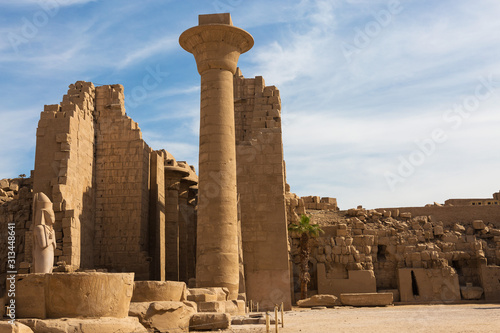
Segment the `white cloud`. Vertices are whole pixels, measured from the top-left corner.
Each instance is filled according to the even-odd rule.
[[[170,51],[177,49],[178,46],[177,37],[169,36],[153,41],[140,46],[138,46],[138,50],[132,51],[124,56],[123,60],[117,63],[117,69],[122,69],[132,64],[149,58],[154,55],[161,53],[165,54]]]

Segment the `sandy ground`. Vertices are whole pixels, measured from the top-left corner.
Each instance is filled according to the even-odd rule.
[[[392,333],[419,332],[431,333],[452,332],[500,332],[500,304],[462,304],[460,305],[414,305],[368,308],[341,307],[332,309],[317,310],[305,309],[296,309],[285,313],[284,321],[285,327],[278,330],[282,333],[311,333],[334,332]],[[254,333],[261,332],[266,332],[265,325],[235,325],[230,329],[223,332],[245,333],[250,332]],[[274,324],[270,332],[275,333]]]

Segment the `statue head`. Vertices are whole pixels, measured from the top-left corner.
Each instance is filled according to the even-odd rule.
[[[34,194],[33,211],[34,225],[52,225],[55,220],[55,215],[53,209],[53,205],[49,198],[42,192]]]

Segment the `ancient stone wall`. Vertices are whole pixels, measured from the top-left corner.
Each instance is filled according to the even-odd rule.
[[[388,208],[375,209],[380,212],[385,210],[389,212],[390,211],[397,217],[401,215],[409,214],[412,216],[431,216],[432,219],[436,221],[441,221],[446,226],[453,226],[454,223],[469,223],[474,220],[482,220],[486,223],[497,223],[500,219],[500,206],[495,205],[477,206],[469,205],[471,206],[451,206],[430,205],[423,207],[410,207]]]
[[[16,271],[21,274],[29,272],[31,252],[31,238],[27,235],[32,223],[32,183],[31,178],[18,179],[1,179],[0,182],[0,279],[0,297],[4,296],[1,292],[5,291],[6,275],[6,271]],[[15,233],[15,239],[14,243],[7,242],[9,234],[12,229]],[[15,259],[9,257],[8,252],[12,252],[12,248],[8,249],[14,244]],[[8,259],[14,259],[16,268],[12,268]],[[29,253],[29,256],[25,255]]]
[[[420,295],[405,296],[405,300],[422,301],[426,300],[441,301],[448,301],[457,294],[457,288],[452,281],[457,280],[460,286],[464,286],[468,283],[488,289],[490,299],[497,297],[491,291],[491,281],[495,280],[496,271],[492,268],[500,264],[500,219],[487,223],[471,216],[488,216],[488,214],[470,214],[471,218],[465,222],[465,218],[458,219],[452,224],[450,214],[442,215],[449,218],[448,224],[434,218],[437,214],[416,216],[408,212],[400,212],[396,209],[386,210],[367,210],[360,208],[340,212],[308,210],[312,223],[320,223],[325,233],[311,240],[311,275],[314,280],[310,287],[315,290],[328,290],[323,286],[334,285],[338,289],[340,278],[347,289],[342,292],[353,292],[349,286],[349,281],[352,271],[363,270],[373,270],[376,280],[377,290],[393,290],[413,284],[411,280],[400,281],[408,274],[402,274],[402,269],[414,270],[416,283],[425,284],[419,269],[427,270],[440,278],[433,282],[435,289],[444,284],[448,291],[427,291],[421,286]],[[295,292],[300,290],[298,279],[300,258],[298,250],[299,240],[298,235],[291,234],[291,252],[294,268]],[[290,202],[293,206],[292,211],[303,206],[295,205],[293,194],[289,194]],[[422,207],[433,211],[449,207]],[[451,207],[462,213],[462,207]],[[324,271],[316,268],[324,265]],[[495,207],[481,207],[487,210]]]
[[[54,226],[59,250],[55,253],[55,262],[63,262],[74,267],[93,267],[93,259],[91,253],[93,246],[93,240],[94,202],[92,189],[93,185],[94,155],[94,87],[92,83],[79,81],[71,85],[61,104],[51,105],[45,105],[38,124],[33,189],[35,193],[43,192],[52,200],[56,219]],[[82,252],[82,247],[88,250]]]
[[[96,267],[119,271],[132,271],[136,273],[136,280],[148,279],[150,272],[150,263],[148,243],[149,185],[150,157],[151,149],[142,139],[142,135],[137,123],[125,114],[123,86],[118,85],[96,87],[96,173],[95,177],[96,207],[94,257]]]
[[[287,246],[287,230],[285,200],[285,170],[283,158],[281,123],[281,103],[278,89],[273,86],[265,86],[263,78],[245,79],[238,69],[234,81],[236,147],[238,192],[240,198],[242,244],[247,298],[260,303],[263,308],[270,308],[284,301],[286,309],[291,307],[289,264]]]
[[[150,279],[156,280],[165,281],[166,272],[165,261],[166,254],[165,247],[165,162],[166,151],[155,151],[151,153],[150,169],[150,198],[149,202],[150,206],[149,211],[149,251],[150,255],[153,259],[151,266],[151,272]]]

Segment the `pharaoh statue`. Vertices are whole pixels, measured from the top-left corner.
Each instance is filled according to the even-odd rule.
[[[55,219],[52,202],[50,200],[42,191],[34,195],[33,206],[33,222],[34,227],[33,232],[33,273],[51,273],[53,268],[54,260],[54,253],[56,246],[55,232],[53,226]]]

